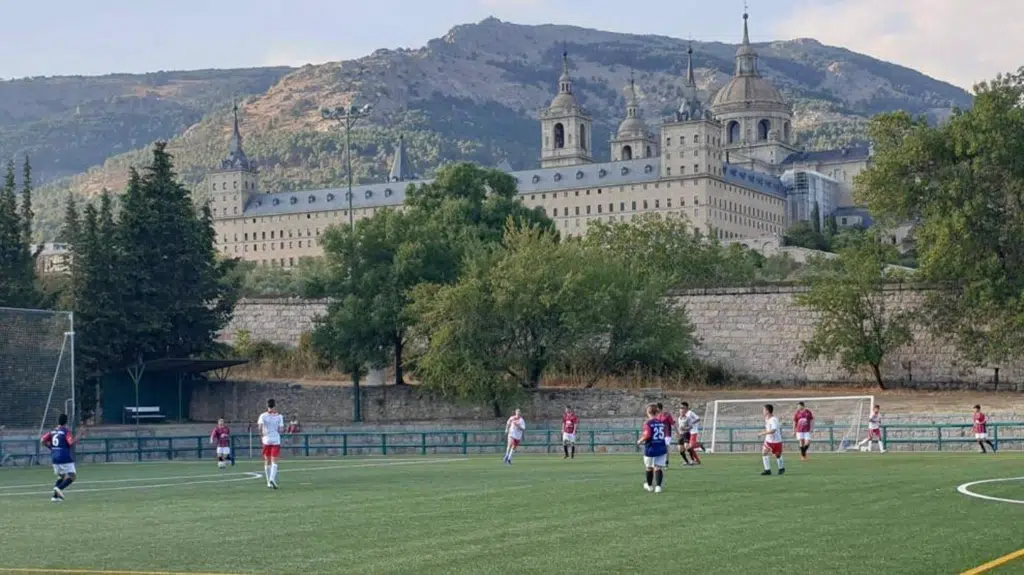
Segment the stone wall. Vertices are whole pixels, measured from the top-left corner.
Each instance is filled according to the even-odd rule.
[[[677,301],[687,309],[701,341],[698,352],[702,358],[725,369],[731,374],[753,381],[777,384],[816,382],[844,383],[849,382],[867,383],[872,379],[867,372],[849,374],[830,363],[820,362],[804,366],[795,361],[801,350],[801,344],[813,333],[817,320],[816,314],[795,304],[795,296],[799,288],[770,290],[735,289],[680,295]],[[994,369],[973,367],[962,361],[951,344],[934,340],[924,329],[915,329],[915,343],[887,358],[882,375],[900,386],[915,388],[954,388],[991,386]],[[221,336],[226,341],[233,341],[239,330],[248,330],[254,340],[266,340],[287,345],[296,345],[302,333],[312,330],[313,318],[325,312],[326,302],[297,299],[279,300],[244,300],[237,306],[234,319]],[[1024,389],[1024,368],[1020,365],[999,366],[1000,389]],[[892,309],[911,309],[921,300],[923,293],[907,290],[887,292]]]
[[[326,423],[343,426],[352,422],[354,393],[351,387],[281,383],[237,382],[209,382],[196,387],[191,397],[190,412],[192,420],[213,422],[222,417],[229,421],[249,422],[264,409],[267,398],[274,398],[287,418],[298,417],[300,421]],[[492,428],[496,420],[490,406],[446,401],[416,386],[361,387],[361,407],[364,425],[386,426],[390,430],[401,430],[402,426],[410,425],[416,429],[423,429],[421,422],[434,422],[442,427],[452,428],[453,422],[485,422]],[[581,417],[592,420],[633,419],[640,421],[642,406],[647,403],[667,400],[670,396],[660,391],[639,392],[607,390],[554,389],[529,393],[520,407],[536,422],[559,422],[566,405],[572,405]]]

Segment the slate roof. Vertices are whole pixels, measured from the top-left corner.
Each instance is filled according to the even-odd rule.
[[[516,181],[520,195],[552,192],[590,187],[594,188],[651,183],[660,181],[660,158],[644,158],[632,160],[508,172]],[[343,187],[301,191],[257,194],[252,195],[244,211],[244,217],[297,214],[348,209],[347,189]],[[405,182],[386,182],[353,186],[353,209],[402,205],[405,199],[407,186],[431,182],[422,179]],[[726,182],[785,198],[785,190],[778,177],[723,163],[723,171]]]
[[[783,160],[782,165],[826,163],[854,161],[855,160],[867,160],[870,155],[870,148],[865,145],[846,148],[818,151],[809,151],[799,152],[792,154]]]

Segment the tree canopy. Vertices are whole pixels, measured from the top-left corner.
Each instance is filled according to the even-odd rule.
[[[940,289],[930,291],[923,310],[928,323],[939,337],[953,340],[968,359],[978,363],[997,364],[1024,355],[1024,162],[1024,70],[978,85],[972,109],[956,111],[947,123],[935,126],[902,112],[880,115],[871,122],[870,135],[876,146],[872,166],[857,178],[857,195],[878,218],[891,223],[914,222],[917,254],[922,278]]]

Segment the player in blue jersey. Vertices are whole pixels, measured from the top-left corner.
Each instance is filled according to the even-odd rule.
[[[661,493],[662,489],[663,472],[666,463],[668,448],[665,439],[667,435],[667,423],[663,420],[658,418],[659,410],[656,404],[649,404],[646,409],[647,419],[644,424],[641,437],[637,444],[644,446],[644,463],[646,470],[646,479],[644,485],[644,489],[649,492]]]
[[[74,461],[73,448],[75,444],[75,439],[71,431],[67,426],[68,418],[67,414],[61,414],[58,419],[58,425],[54,430],[47,433],[41,438],[42,443],[50,450],[53,468],[58,478],[55,484],[51,501],[59,503],[64,500],[64,490],[76,480],[76,469]]]

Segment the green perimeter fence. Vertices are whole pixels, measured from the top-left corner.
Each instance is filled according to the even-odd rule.
[[[430,431],[305,433],[286,435],[282,438],[282,455],[295,457],[475,454],[500,453],[505,447],[504,431],[454,430],[450,431]],[[76,461],[81,462],[98,462],[215,459],[215,448],[205,436],[127,437],[87,437],[80,440],[76,449]],[[881,431],[887,450],[924,452],[945,451],[967,451],[977,448],[971,424],[907,424],[884,426]],[[606,429],[582,430],[577,437],[577,450],[586,453],[632,452],[638,450],[639,429],[611,428]],[[18,466],[49,463],[48,452],[36,439],[0,439],[0,466]],[[727,427],[716,431],[715,453],[738,453],[759,451],[763,440],[757,436],[763,427]],[[862,429],[859,437],[847,437],[848,427],[818,426],[813,436],[817,449],[833,451],[848,448],[866,436],[866,429]],[[989,438],[1001,449],[1024,449],[1024,423],[996,423],[989,425]],[[528,431],[519,450],[530,453],[555,453],[561,451],[561,433],[556,430]],[[237,458],[261,458],[259,437],[251,434],[232,435],[233,452]],[[706,432],[701,441],[710,448],[710,435]],[[797,443],[787,432],[786,444]]]

